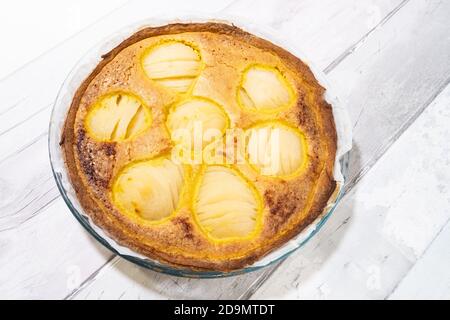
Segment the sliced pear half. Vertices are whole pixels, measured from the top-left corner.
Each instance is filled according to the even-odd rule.
[[[259,111],[271,113],[290,106],[294,99],[294,92],[291,86],[279,70],[276,68],[260,65],[253,65],[244,71],[241,83],[238,88],[237,95],[238,103],[245,109],[253,111]]]
[[[267,123],[247,130],[247,144],[246,148],[247,158],[250,164],[256,168],[262,175],[271,176],[288,176],[296,174],[301,168],[305,162],[306,158],[306,145],[304,136],[298,129],[279,123]]]
[[[195,79],[200,73],[202,69],[202,63],[199,51],[190,45],[180,41],[170,40],[172,41],[165,41],[151,48],[145,52],[142,58],[142,65],[145,72],[149,78],[157,82],[163,86],[172,90],[178,93],[185,93],[189,90]]]
[[[200,180],[194,202],[194,213],[201,228],[208,236],[216,240],[225,240],[248,237],[257,230],[258,220],[260,217],[261,208],[262,204],[255,188],[239,173],[235,170],[224,166],[208,166]]]
[[[86,118],[85,125],[88,133],[95,139],[103,141],[120,141],[133,138],[150,127],[152,121],[151,112],[144,104],[141,99],[134,95],[129,93],[113,93],[102,98],[90,109]]]
[[[184,172],[182,166],[176,164],[170,160],[165,158],[138,162],[127,166],[120,172],[114,183],[112,191],[113,201],[123,213],[133,216],[138,216],[150,221],[157,221],[169,216],[176,210],[179,201],[184,179]]]
[[[197,97],[192,97],[171,108],[167,121],[167,126],[171,134],[172,140],[188,152],[198,152],[200,155],[204,146],[209,143],[222,136],[229,125],[229,119],[222,107],[213,101],[205,98]]]

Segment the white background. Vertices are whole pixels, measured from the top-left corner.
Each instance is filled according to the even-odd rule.
[[[85,28],[118,7],[124,4],[127,0],[82,0],[72,1],[42,0],[36,1],[26,0],[0,1],[0,39],[3,45],[0,54],[0,80],[16,69],[27,63],[68,38],[83,28]]]

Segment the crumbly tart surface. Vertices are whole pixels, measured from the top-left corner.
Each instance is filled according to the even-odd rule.
[[[336,188],[333,172],[337,141],[331,106],[323,99],[324,91],[305,64],[287,51],[236,27],[218,23],[176,24],[144,29],[134,34],[108,53],[76,91],[65,122],[61,143],[71,181],[86,213],[117,242],[153,259],[175,266],[193,269],[229,271],[249,265],[295,236],[321,213]],[[184,138],[198,138],[195,123],[216,133],[213,138],[200,135],[200,153],[192,151]],[[180,150],[183,155],[202,161],[175,161],[173,155]],[[176,134],[181,130],[186,133],[179,138]]]

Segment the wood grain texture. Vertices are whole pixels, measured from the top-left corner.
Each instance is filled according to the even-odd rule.
[[[299,299],[376,299],[393,298],[444,297],[448,294],[449,274],[447,270],[450,262],[449,250],[442,248],[448,226],[441,232],[442,228],[448,223],[450,216],[448,208],[450,201],[450,161],[449,120],[450,86],[448,86],[407,131],[403,134],[370,171],[346,197],[324,229],[301,250],[287,260],[257,292],[252,298],[259,299],[284,298]]]
[[[125,4],[129,0],[98,0],[94,2],[89,0],[82,0],[68,3],[57,0],[42,0],[38,2],[26,0],[17,0],[13,1],[1,1],[0,6],[0,37],[4,45],[8,44],[12,51],[3,50],[0,54],[0,81],[25,64],[29,63],[48,50],[94,22],[116,9]]]
[[[0,296],[9,299],[38,299],[63,298],[70,292],[78,287],[82,281],[94,272],[110,258],[111,253],[94,240],[71,216],[62,198],[58,196],[57,200],[48,205],[39,213],[18,228],[3,230],[0,234],[1,259],[2,263],[0,277]]]
[[[262,271],[259,271],[245,275],[238,276],[230,278],[214,279],[189,279],[170,276],[144,269],[117,256],[79,289],[67,298],[72,299],[149,299],[153,300],[162,299],[236,299],[236,293],[242,292],[243,289],[250,287]]]
[[[347,55],[355,45],[366,38],[383,20],[387,19],[408,1],[398,0],[368,0],[364,1],[344,0],[337,1],[329,0],[316,1],[312,0],[287,0],[283,1],[269,0],[262,1],[248,0],[239,0],[232,3],[224,12],[248,19],[263,26],[267,25],[279,32],[280,36],[288,39],[305,54],[318,69],[325,70],[336,63],[335,60]]]
[[[337,89],[340,99],[348,108],[353,124],[354,145],[351,153],[350,172],[347,184],[347,191],[351,190],[357,183],[372,167],[383,154],[442,90],[449,82],[449,69],[442,66],[447,64],[450,53],[450,42],[441,40],[449,37],[449,31],[445,24],[450,11],[450,4],[437,1],[424,1],[403,2],[400,9],[389,20],[385,20],[348,55],[339,65],[329,72],[329,78]],[[253,293],[254,288],[243,295],[249,298]],[[338,225],[344,223],[346,218],[337,221]]]
[[[450,12],[450,3],[431,0],[422,0],[407,2],[397,14],[374,31],[370,40],[366,39],[355,51],[329,74],[329,79],[337,89],[341,101],[348,107],[353,124],[354,146],[356,151],[352,152],[350,165],[349,188],[376,162],[379,157],[417,117],[443,89],[450,82],[450,41],[441,41],[449,38],[450,32],[447,23]]]
[[[19,132],[23,132],[24,136],[27,132],[34,132],[38,131],[35,126],[37,126],[43,123],[46,123],[46,121],[42,121],[42,119],[40,119],[35,122],[31,120],[25,122],[25,127]],[[84,266],[83,264],[82,268],[84,269],[91,270],[95,270],[101,265],[97,263],[91,264],[90,261],[86,261]],[[236,296],[240,295],[243,291],[247,290],[248,285],[244,285],[239,287],[239,289],[237,289],[230,291],[229,292]],[[257,275],[253,274],[249,276],[248,275],[249,279],[246,283],[252,283],[257,279]],[[347,46],[351,44],[350,43],[346,43],[341,47],[341,52],[344,52],[347,48]],[[366,29],[360,30],[360,35],[363,36],[366,34],[369,29],[368,28]],[[307,17],[301,15],[302,11],[300,11],[299,16],[295,19],[301,20],[305,17]],[[70,252],[76,251],[76,247],[72,248],[73,247],[69,247],[67,251]],[[326,43],[327,33],[325,32],[323,36],[322,35],[324,43]],[[321,25],[319,22],[316,26],[316,30],[320,30],[321,29]],[[19,280],[25,276],[22,274],[18,274],[17,279],[18,280]],[[338,8],[334,7],[335,13],[336,14],[339,12],[340,8]],[[200,288],[205,287],[201,284],[197,282],[198,288]],[[21,103],[26,103],[26,100],[21,99],[23,100],[18,100],[20,104]],[[75,260],[78,255],[76,252],[75,252],[74,252],[74,256]],[[26,213],[22,215],[26,217],[29,213],[27,210]],[[98,256],[94,250],[93,252],[94,256]],[[24,109],[28,107],[24,106],[21,111],[22,113]],[[14,148],[17,144],[11,144]],[[242,282],[241,280],[237,279],[235,281]],[[15,109],[20,108],[20,106],[16,106]],[[365,20],[367,18],[365,17],[360,17]],[[36,92],[36,95],[39,95],[41,93]],[[63,49],[68,51],[69,52],[70,49]],[[48,285],[54,285],[49,282]],[[340,53],[339,52],[335,55],[339,55]],[[229,284],[229,281],[224,282]],[[345,28],[341,31],[344,32]],[[109,24],[106,24],[105,28],[106,30],[106,26]],[[317,37],[317,34],[313,35]],[[138,278],[137,281],[141,281]],[[231,284],[232,287],[235,284]],[[132,12],[131,8],[129,11]],[[15,87],[14,84],[11,86]],[[387,12],[384,14],[388,14]],[[334,14],[330,14],[331,16]],[[113,20],[111,17],[111,21]],[[45,140],[44,135],[43,138]],[[95,259],[92,260],[96,261]],[[333,35],[330,36],[333,37]],[[45,64],[45,62],[42,63]],[[152,293],[151,290],[150,293]],[[392,9],[394,8],[389,8]],[[327,31],[329,30],[324,30]]]
[[[415,265],[399,285],[388,298],[400,300],[407,299],[439,299],[446,300],[450,299],[450,273],[448,268],[450,261],[450,250],[447,248],[450,241],[450,224],[447,224],[430,246],[424,255]]]
[[[83,293],[80,297],[87,297],[86,292],[96,292],[100,291],[106,283],[119,281],[123,280],[122,274],[112,271],[111,272],[103,274],[102,277],[97,279],[95,283],[88,287],[83,289]],[[396,259],[392,259],[392,266],[395,266],[397,264],[402,265],[404,262],[406,267],[410,265],[400,256]],[[235,290],[233,297],[237,298],[243,295],[245,296],[249,290],[251,292],[253,285],[244,291]],[[258,283],[260,279],[267,279],[267,274],[271,272],[270,268],[268,271],[265,271],[258,276],[254,283]],[[153,298],[154,292],[148,290],[144,291],[139,291],[143,296],[149,298]],[[134,280],[125,282],[131,285],[135,282],[143,281],[143,277],[132,278]],[[371,73],[379,72],[379,70],[374,70],[368,69],[367,72],[373,72]],[[395,281],[395,273],[392,277],[392,281]],[[203,286],[201,283],[197,282],[198,285]],[[243,289],[240,285],[237,289]],[[380,39],[375,38],[376,42]],[[370,38],[366,40],[370,42]],[[380,141],[381,144],[384,141]],[[389,106],[385,106],[386,108]],[[355,291],[356,293],[359,291]]]
[[[450,85],[441,93],[435,101],[416,122],[407,133],[409,142],[413,144],[418,143],[413,139],[422,135],[434,151],[430,156],[428,148],[422,163],[423,170],[418,171],[420,175],[414,175],[415,180],[422,182],[421,188],[408,192],[409,198],[402,195],[403,202],[408,201],[412,204],[410,210],[403,211],[401,216],[406,216],[407,224],[402,233],[406,243],[417,242],[420,249],[412,252],[419,258],[408,274],[401,280],[388,297],[390,299],[450,299],[450,250],[448,246],[450,239],[449,207],[450,201],[450,148],[448,139],[450,132],[448,124],[450,120]],[[432,235],[436,234],[436,230],[439,230],[433,241],[429,241]],[[442,222],[447,217],[446,224],[440,229]],[[410,216],[411,211],[418,214]],[[421,196],[417,202],[417,195]],[[394,219],[402,218],[399,216]]]

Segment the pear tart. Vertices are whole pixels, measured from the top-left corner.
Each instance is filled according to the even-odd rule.
[[[61,143],[70,178],[82,206],[92,220],[120,244],[160,262],[193,270],[231,271],[249,265],[295,236],[322,212],[336,189],[333,173],[337,140],[331,106],[324,100],[324,91],[308,67],[299,59],[282,48],[233,26],[217,23],[192,23],[146,28],[134,34],[108,53],[76,91],[65,122]]]

